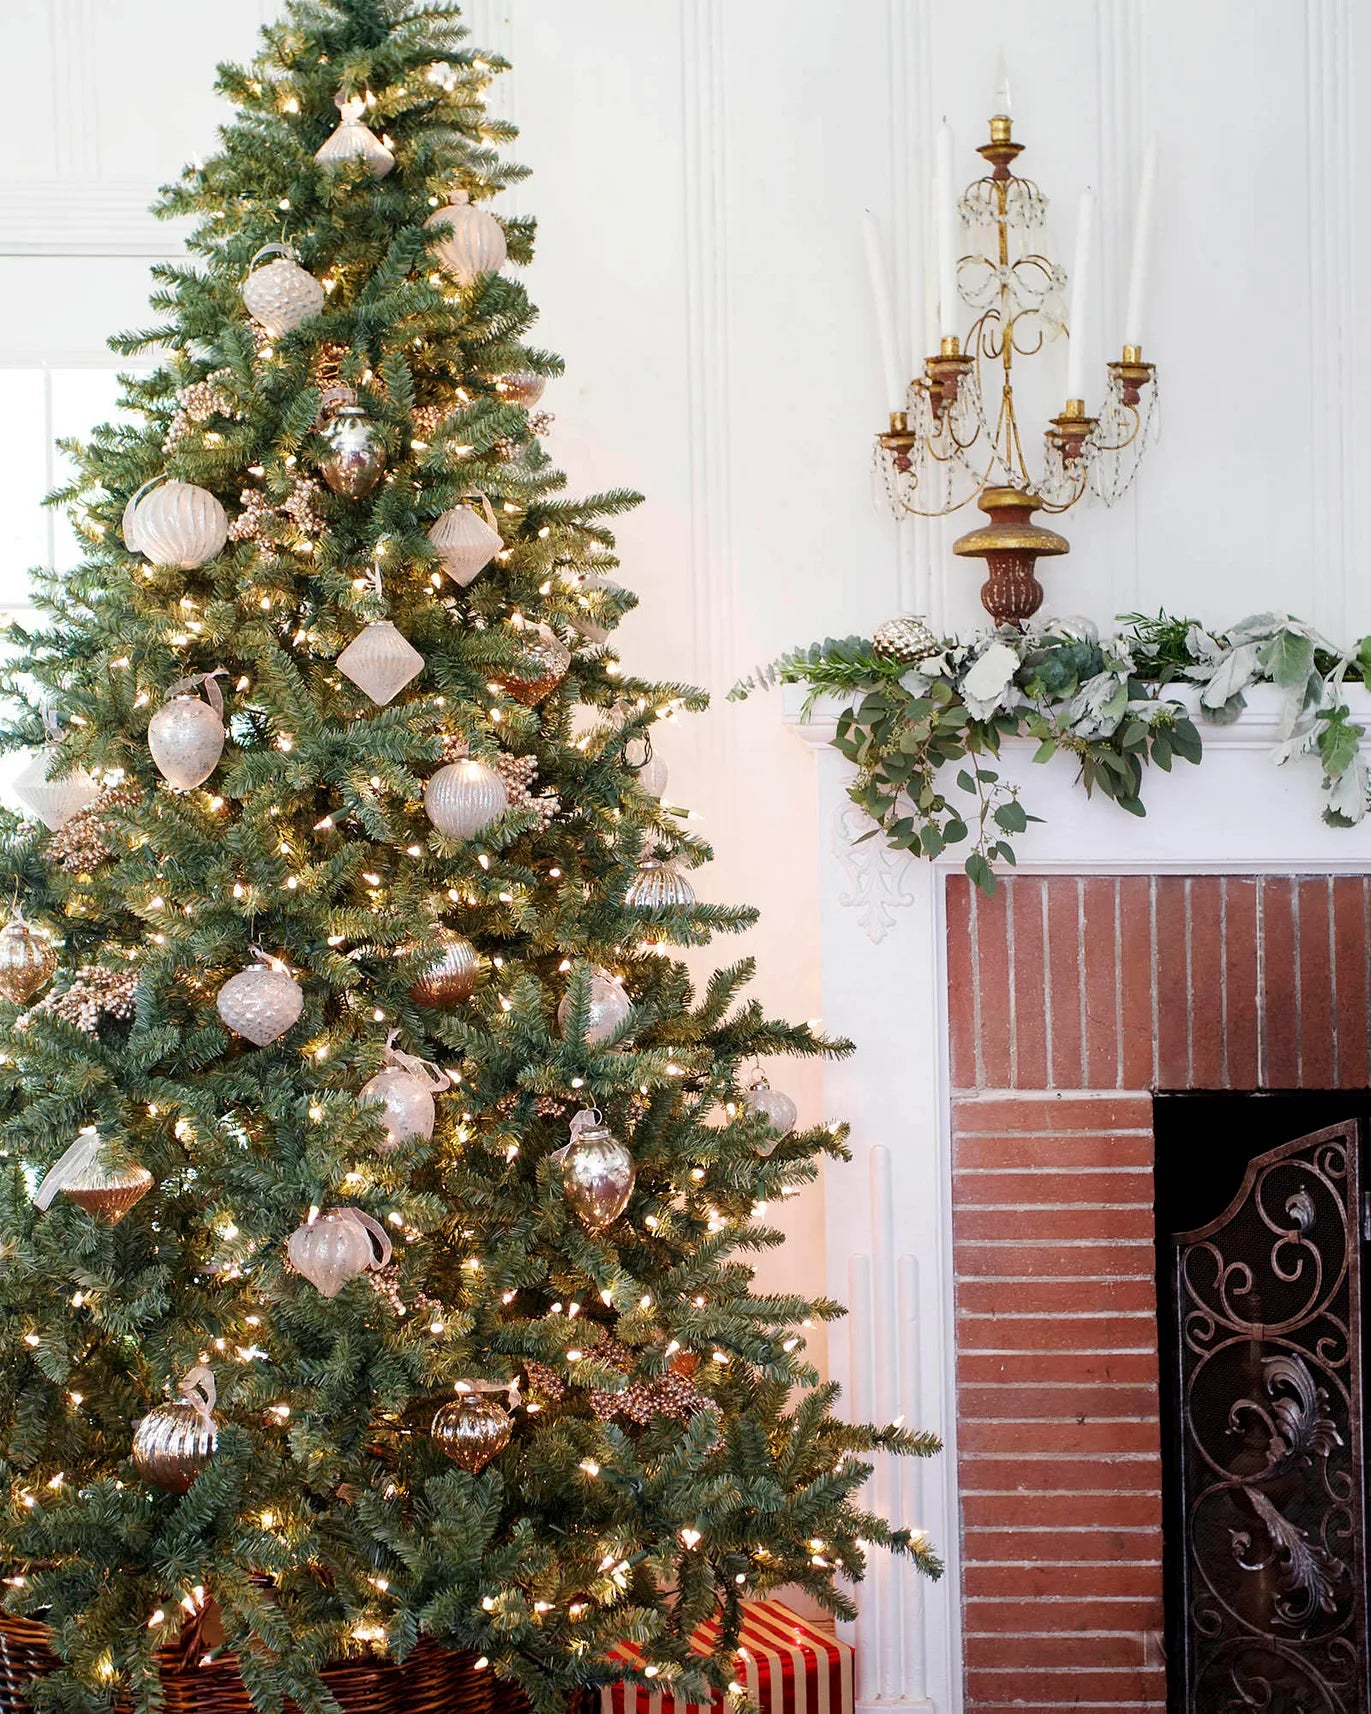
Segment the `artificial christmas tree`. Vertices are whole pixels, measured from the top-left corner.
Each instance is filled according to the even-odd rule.
[[[634,599],[616,583],[608,519],[635,496],[566,500],[528,412],[559,362],[526,341],[534,314],[511,268],[529,260],[533,228],[481,206],[519,174],[497,151],[512,134],[483,105],[497,59],[468,49],[453,6],[393,0],[294,0],[251,67],[220,73],[238,113],[217,154],[164,195],[165,212],[199,214],[194,266],[157,268],[159,325],[118,348],[161,348],[161,367],[127,384],[128,419],[94,433],[66,499],[89,551],[78,571],[43,587],[44,628],[11,632],[10,688],[38,692],[63,736],[40,755],[44,800],[77,781],[67,834],[14,823],[3,861],[32,927],[61,941],[50,995],[28,1010],[6,1000],[0,1176],[0,1553],[8,1569],[0,1642],[10,1663],[63,1661],[40,1690],[45,1707],[158,1706],[163,1696],[261,1708],[382,1705],[388,1662],[405,1661],[410,1707],[470,1705],[472,1675],[522,1688],[541,1709],[622,1676],[616,1645],[633,1646],[637,1682],[704,1694],[729,1682],[742,1599],[793,1582],[840,1612],[870,1542],[937,1561],[858,1503],[868,1453],[935,1451],[932,1437],[840,1422],[804,1355],[804,1326],[839,1313],[833,1303],[753,1294],[744,1255],[778,1242],[764,1205],[811,1182],[840,1130],[779,1131],[741,1095],[752,1056],[834,1052],[837,1046],[740,998],[748,965],[719,970],[697,998],[671,949],[746,926],[750,912],[697,902],[684,873],[710,853],[637,779],[654,720],[702,701],[689,687],[633,679],[605,640]],[[377,1095],[385,1066],[418,1078],[436,1112],[414,1123]],[[7,747],[44,741],[37,712],[3,731]],[[717,1618],[717,1646],[701,1661],[690,1638]]]

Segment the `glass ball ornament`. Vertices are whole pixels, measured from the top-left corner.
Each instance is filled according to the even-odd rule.
[[[431,1437],[446,1456],[472,1475],[477,1475],[509,1445],[512,1432],[512,1420],[508,1410],[495,1398],[474,1390],[460,1393],[458,1397],[438,1409],[431,1426]]]
[[[390,1238],[378,1221],[358,1208],[350,1206],[330,1208],[297,1228],[288,1241],[287,1252],[291,1266],[306,1279],[326,1298],[333,1299],[346,1283],[369,1270],[382,1268],[389,1262],[392,1252]]]
[[[923,617],[916,615],[904,615],[885,622],[877,628],[872,639],[873,652],[882,657],[907,665],[913,665],[931,656],[942,652],[942,645]]]
[[[227,735],[222,715],[222,702],[215,687],[210,703],[176,685],[149,723],[147,738],[152,759],[162,776],[174,787],[181,790],[193,789],[209,778],[221,759]],[[213,686],[213,679],[203,681]]]
[[[217,1427],[213,1414],[215,1399],[213,1378],[207,1368],[196,1367],[181,1384],[182,1398],[154,1407],[135,1426],[131,1449],[133,1465],[141,1480],[173,1494],[186,1494],[217,1450]]]
[[[383,1153],[392,1151],[411,1138],[431,1139],[436,1121],[435,1087],[424,1078],[399,1065],[387,1065],[365,1083],[359,1092],[358,1099],[363,1104],[381,1110],[378,1116],[384,1132],[384,1141],[377,1145]]]
[[[458,505],[445,510],[428,530],[428,537],[442,561],[446,574],[462,587],[469,585],[503,548],[503,539],[494,523],[494,512],[486,501],[487,518],[483,518],[472,506]]]
[[[758,1152],[765,1156],[771,1154],[779,1141],[794,1130],[798,1115],[795,1102],[782,1091],[772,1089],[765,1077],[759,1077],[742,1095],[743,1102],[753,1111],[765,1119],[774,1135],[770,1141],[759,1146]]]
[[[508,794],[504,781],[494,769],[472,758],[464,758],[440,769],[426,784],[424,792],[424,809],[437,832],[451,838],[472,839],[508,812]]]
[[[326,295],[322,284],[302,267],[287,245],[268,245],[257,252],[252,261],[252,270],[241,288],[241,295],[251,317],[273,338],[280,337],[298,328],[318,314],[323,307]],[[274,254],[277,259],[259,267],[261,258]]]
[[[572,659],[571,652],[547,623],[529,624],[525,622],[518,629],[517,643],[527,664],[514,668],[497,668],[492,671],[491,682],[498,684],[511,696],[526,706],[533,707],[552,691],[566,674]]]
[[[546,378],[531,371],[517,371],[500,376],[496,382],[496,390],[503,402],[530,409],[541,401],[546,387]]]
[[[632,1002],[619,978],[609,971],[597,965],[590,972],[585,1041],[591,1045],[599,1045],[611,1037],[632,1014]],[[557,1019],[559,1030],[565,1035],[571,1004],[570,994],[563,996],[558,1006]]]
[[[573,1213],[590,1232],[597,1233],[612,1224],[625,1211],[633,1190],[636,1174],[632,1154],[604,1123],[598,1110],[586,1109],[571,1120],[571,1141],[559,1152],[565,1198]]]
[[[315,153],[315,161],[324,167],[337,167],[358,159],[364,163],[371,178],[377,181],[385,178],[394,168],[395,157],[391,149],[361,121],[366,105],[365,98],[346,96],[340,93],[334,98],[341,115],[341,123]]]
[[[385,706],[424,669],[425,659],[390,621],[372,621],[341,651],[335,663],[341,673],[357,686],[378,706]]]
[[[153,1187],[153,1174],[122,1151],[108,1145],[95,1126],[83,1127],[75,1140],[42,1178],[33,1195],[34,1206],[46,1211],[58,1193],[112,1227]]]
[[[0,994],[16,1005],[27,1004],[51,979],[58,965],[57,944],[51,932],[41,925],[30,923],[17,906],[0,932]]]
[[[695,903],[696,894],[690,882],[676,867],[673,860],[665,857],[647,857],[639,861],[634,877],[626,891],[624,901],[626,908],[648,912],[656,912],[689,906]]]
[[[345,498],[358,499],[366,497],[377,485],[386,468],[386,455],[379,426],[362,405],[345,403],[335,409],[321,432],[324,449],[318,459],[318,467],[326,484],[332,492]]]
[[[482,961],[471,941],[459,934],[445,934],[441,937],[436,955],[415,980],[410,989],[410,997],[416,1004],[433,1009],[451,1009],[470,999],[478,984],[482,971]]]
[[[281,962],[268,960],[264,960],[234,975],[219,990],[216,1006],[221,1019],[232,1032],[260,1047],[276,1041],[294,1025],[303,1011],[304,997],[302,988]]]
[[[93,776],[82,767],[74,768],[55,778],[56,771],[66,760],[60,743],[52,742],[36,749],[31,759],[12,781],[11,788],[14,797],[51,831],[57,831],[94,801],[102,790]]]
[[[507,245],[504,230],[492,215],[471,205],[468,191],[453,191],[450,203],[436,211],[425,223],[429,229],[444,227],[451,229],[437,238],[432,247],[433,253],[445,271],[461,286],[469,287],[484,274],[497,271],[507,260]]]

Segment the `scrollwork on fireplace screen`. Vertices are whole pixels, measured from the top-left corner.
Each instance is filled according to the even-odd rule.
[[[1184,1608],[1182,1674],[1186,1714],[1295,1714],[1361,1714],[1368,1706],[1360,1334],[1361,1257],[1358,1212],[1361,1206],[1357,1124],[1350,1122],[1285,1145],[1252,1161],[1237,1197],[1215,1222],[1175,1238],[1175,1302],[1179,1323],[1181,1434],[1180,1476],[1186,1535],[1182,1581]]]

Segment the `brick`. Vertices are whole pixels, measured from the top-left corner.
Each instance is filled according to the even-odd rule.
[[[1017,1492],[1012,1494],[966,1493],[962,1500],[963,1524],[968,1530],[1004,1528],[1015,1524],[1027,1530],[1081,1527],[1098,1523],[1103,1507],[1097,1494],[1036,1494]],[[1161,1530],[1161,1503],[1159,1494],[1142,1492],[1110,1495],[1107,1504],[1110,1521],[1119,1529]]]
[[[1009,883],[1002,883],[991,898],[979,893],[973,898],[972,919],[978,990],[977,1029],[977,1084],[982,1087],[1005,1088],[1013,1087],[1012,1049],[1007,904]]]
[[[1050,987],[1048,1078],[1051,1087],[1070,1089],[1087,1087],[1083,1073],[1081,1030],[1082,985],[1081,917],[1081,891],[1076,877],[1056,876],[1047,879],[1048,921],[1047,965]]]
[[[1152,1132],[1152,1105],[1149,1093],[1088,1095],[1077,1092],[1036,1091],[1031,1093],[960,1098],[953,1103],[953,1126],[955,1134],[1041,1134],[1055,1136],[1076,1132],[1113,1134],[1122,1131]]]
[[[1043,1169],[1065,1174],[1102,1165],[1122,1170],[1139,1169],[1151,1174],[1155,1152],[1154,1135],[1149,1131],[1085,1132],[1062,1135],[970,1134],[954,1137],[954,1172],[982,1169]]]
[[[1092,1420],[1123,1418],[1156,1418],[1158,1405],[1155,1389],[1142,1385],[1060,1386],[1009,1381],[998,1385],[964,1384],[958,1389],[959,1419],[1033,1420]]]
[[[1047,1316],[1105,1310],[1117,1313],[1143,1313],[1156,1317],[1156,1290],[1152,1278],[1131,1279],[1084,1279],[1017,1281],[1010,1283],[999,1280],[960,1280],[957,1291],[958,1310],[969,1315],[991,1315],[1006,1311]]]
[[[1331,912],[1332,898],[1330,878],[1323,877],[1296,882],[1298,909],[1298,974],[1300,1030],[1300,1085],[1312,1089],[1335,1087],[1336,1080],[1332,980]]]
[[[1300,1031],[1295,939],[1295,891],[1288,880],[1264,876],[1259,882],[1263,966],[1260,997],[1263,1062],[1263,1087],[1291,1089],[1300,1087],[1299,1062]]]
[[[1190,959],[1188,993],[1190,1063],[1189,1088],[1217,1090],[1226,1087],[1225,1027],[1223,1014],[1224,956],[1223,883],[1219,876],[1196,876],[1189,882],[1189,909]]]
[[[1158,1449],[1158,1423],[1154,1420],[1137,1421],[1123,1420],[1084,1421],[1073,1418],[1054,1422],[1040,1421],[961,1422],[958,1432],[958,1451],[964,1456],[1023,1454],[1053,1456],[1091,1453],[1110,1454],[1156,1453]]]
[[[1084,879],[1082,891],[1084,934],[1082,953],[1085,1018],[1085,1034],[1082,1057],[1082,1081],[1086,1087],[1097,1089],[1119,1088],[1121,1081],[1119,1030],[1119,978],[1116,915],[1116,884],[1113,878],[1093,876]]]
[[[1025,1598],[1116,1595],[1146,1599],[1156,1594],[1161,1586],[1161,1565],[1154,1563],[1136,1564],[1117,1563],[1105,1566],[1091,1564],[1042,1566],[972,1565],[966,1567],[964,1581],[967,1597],[1002,1594]]]
[[[952,1087],[970,1089],[976,1086],[975,1053],[976,1030],[973,985],[974,965],[971,942],[971,884],[966,876],[948,877],[946,889],[949,1040]]]
[[[1016,1459],[977,1456],[959,1459],[959,1475],[964,1491],[1007,1490],[1019,1484],[1035,1493],[1054,1486],[1063,1493],[1092,1493],[1101,1509],[1109,1504],[1108,1496],[1118,1493],[1156,1492],[1160,1486],[1160,1464],[1156,1457],[1094,1457],[1076,1460],[1023,1457]]]
[[[1046,882],[1040,877],[1015,876],[1008,884],[1012,903],[1013,943],[1011,976],[1015,997],[1015,1087],[1038,1090],[1047,1087],[1046,966],[1044,947],[1044,903]]]
[[[959,1207],[1019,1206],[1056,1206],[1068,1201],[1087,1207],[1105,1203],[1152,1208],[1152,1171],[1139,1169],[1129,1171],[1084,1170],[1065,1175],[1055,1170],[1023,1171],[990,1171],[958,1175],[955,1184],[955,1201]]]
[[[1260,1087],[1260,1026],[1258,1000],[1258,880],[1248,877],[1226,877],[1224,881],[1225,947],[1224,1015],[1229,1088],[1243,1090]]]
[[[1334,971],[1337,1005],[1336,1034],[1337,1049],[1336,1082],[1339,1088],[1364,1088],[1371,1079],[1371,1067],[1368,1063],[1368,1018],[1371,1014],[1371,951],[1367,944],[1367,884],[1364,877],[1340,876],[1333,880]]]
[[[1153,1224],[1151,1208],[1137,1205],[1086,1207],[1074,1205],[1008,1211],[978,1208],[954,1208],[954,1236],[957,1240],[996,1239],[1022,1241],[1036,1239],[1060,1241],[1125,1239],[1151,1241]]]
[[[1092,1668],[1142,1668],[1145,1663],[1145,1641],[1141,1632],[1080,1632],[1076,1637],[1012,1632],[966,1633],[966,1665],[971,1672],[1001,1668],[1048,1668],[1079,1665],[1085,1659]]]
[[[1075,1599],[1049,1598],[1034,1602],[1004,1598],[968,1600],[964,1605],[964,1622],[967,1632],[990,1633],[999,1630],[1012,1634],[1043,1634],[1064,1631],[1087,1632],[1122,1632],[1145,1635],[1160,1629],[1164,1621],[1160,1590],[1153,1598],[1140,1597]]]
[[[1148,1272],[1153,1266],[1152,1244],[1135,1240],[1110,1244],[1073,1243],[1064,1244],[1054,1238],[1028,1244],[1007,1235],[997,1240],[959,1242],[956,1252],[958,1276],[963,1279],[977,1278],[1134,1277]]]
[[[1157,1023],[1157,1084],[1161,1089],[1182,1090],[1190,1086],[1189,1026],[1191,999],[1188,965],[1188,877],[1167,875],[1155,878]]]
[[[1106,1384],[1157,1385],[1158,1360],[1155,1349],[1147,1351],[1067,1352],[959,1352],[957,1363],[958,1384],[1004,1385],[1036,1382],[1088,1386]]]
[[[1153,985],[1155,964],[1151,928],[1151,879],[1140,875],[1119,878],[1119,950],[1122,999],[1122,1081],[1125,1088],[1151,1089],[1156,1083],[1153,1032]]]
[[[1023,1691],[1011,1702],[977,1700],[963,1704],[967,1714],[1027,1714],[1049,1714],[1062,1714],[1065,1709],[1071,1714],[1164,1714],[1166,1704],[1161,1700],[1121,1703],[1114,1701],[1080,1700],[1073,1696],[1066,1702],[1055,1693],[1056,1679],[1042,1679],[1047,1701],[1025,1699]],[[1038,1693],[1037,1681],[1026,1693],[1030,1696]]]
[[[1160,1709],[1165,1695],[1164,1674],[1157,1670],[1125,1668],[1115,1669],[1082,1668],[1057,1668],[1053,1673],[1042,1675],[1039,1681],[1043,1688],[1051,1687],[1050,1708],[1071,1710],[1073,1714],[1092,1699],[1113,1703],[1146,1701],[1150,1697]],[[1017,1671],[977,1671],[967,1673],[966,1682],[969,1708],[981,1714],[985,1703],[1014,1702],[1016,1690],[1021,1693],[1024,1687],[1023,1675]]]

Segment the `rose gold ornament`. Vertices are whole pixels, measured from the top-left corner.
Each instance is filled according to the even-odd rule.
[[[152,1408],[135,1426],[131,1452],[133,1466],[142,1480],[174,1494],[185,1494],[214,1455],[217,1447],[217,1426],[212,1412],[217,1399],[214,1378],[208,1367],[199,1364],[189,1371],[179,1385],[181,1399]]]
[[[495,669],[492,673],[491,682],[498,684],[510,695],[526,706],[534,706],[552,691],[565,675],[571,663],[571,652],[548,624],[543,623],[531,624],[526,621],[516,625],[518,646],[529,664],[514,668]]]
[[[147,1169],[105,1143],[95,1126],[83,1128],[75,1141],[46,1173],[33,1197],[35,1206],[45,1212],[58,1192],[113,1227],[152,1187],[154,1181]]]
[[[527,408],[535,406],[542,399],[546,385],[546,378],[531,371],[517,371],[500,376],[495,383],[496,391],[504,402]]]
[[[409,992],[416,1004],[433,1009],[450,1009],[467,1001],[476,990],[482,971],[482,960],[470,940],[458,934],[446,933],[441,937],[436,955],[415,980]]]
[[[472,1475],[477,1475],[509,1445],[512,1431],[512,1419],[507,1409],[495,1399],[475,1390],[461,1392],[456,1399],[440,1407],[431,1426],[432,1437],[446,1456]]]

